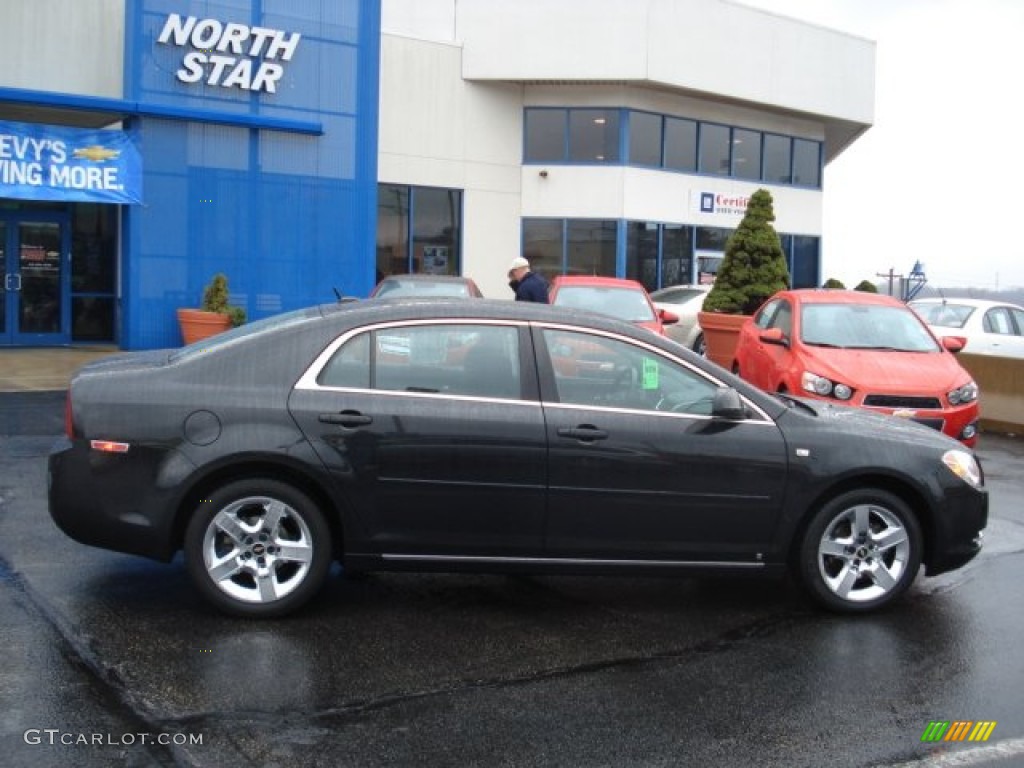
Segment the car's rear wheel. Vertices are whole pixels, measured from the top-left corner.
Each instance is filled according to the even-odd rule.
[[[330,531],[322,512],[308,496],[292,486],[275,480],[246,479],[229,483],[209,494],[193,514],[186,531],[184,543],[187,571],[200,592],[220,610],[237,616],[254,617],[275,617],[293,611],[306,602],[321,588],[329,570],[332,549]]]
[[[699,333],[695,339],[692,346],[692,350],[699,355],[706,358],[706,344],[703,332]]]
[[[880,489],[857,489],[840,495],[825,504],[813,517],[801,541],[798,566],[801,579],[813,598],[825,607],[842,612],[865,612],[882,606],[901,595],[914,580],[921,562],[922,536],[919,524],[909,507],[895,495]]]

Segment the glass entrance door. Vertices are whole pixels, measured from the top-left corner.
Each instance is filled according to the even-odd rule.
[[[0,223],[0,246],[4,253],[2,261],[4,269],[0,319],[0,343],[18,345],[52,345],[66,343],[70,337],[66,311],[68,232],[66,220],[8,219]]]

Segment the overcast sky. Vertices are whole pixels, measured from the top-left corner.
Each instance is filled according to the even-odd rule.
[[[744,3],[876,41],[875,125],[824,170],[823,278],[836,277],[849,287],[891,269],[908,275],[917,259],[924,264],[929,286],[995,288],[1024,287],[1024,48],[1024,0],[740,0]]]

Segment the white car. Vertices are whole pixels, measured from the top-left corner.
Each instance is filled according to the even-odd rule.
[[[701,311],[704,300],[711,286],[707,285],[676,285],[651,292],[650,297],[656,308],[667,310],[678,316],[678,323],[665,326],[666,336],[700,354],[705,356],[705,346],[703,333],[697,320],[697,313]]]
[[[1024,308],[1011,304],[987,300],[964,298],[931,298],[914,300],[907,304],[932,328],[936,336],[958,336],[966,339],[965,352],[969,354],[982,354],[1016,358],[1024,358]]]

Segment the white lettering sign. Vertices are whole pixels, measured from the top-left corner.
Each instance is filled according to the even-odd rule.
[[[159,43],[196,49],[183,54],[182,66],[175,75],[183,83],[204,83],[211,86],[276,93],[277,84],[285,72],[282,62],[291,62],[302,35],[264,27],[251,27],[233,22],[223,23],[215,19],[199,19],[193,16],[184,17],[171,13],[167,18],[157,39]]]

